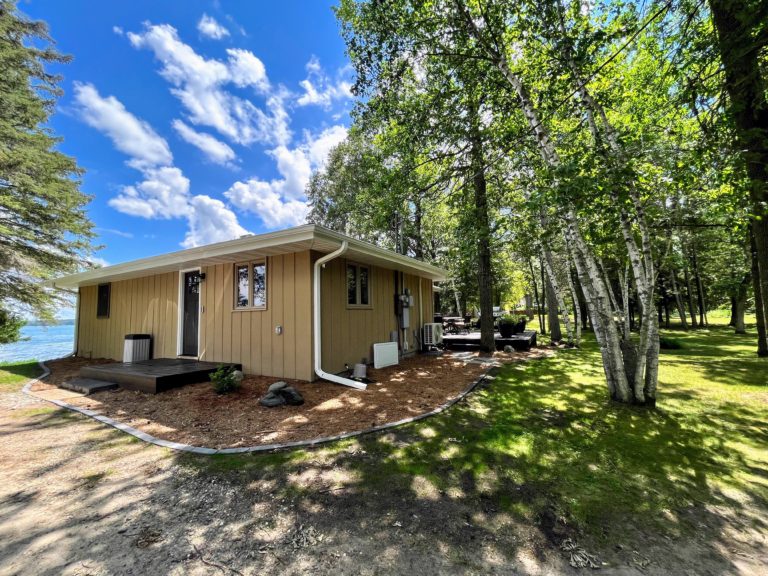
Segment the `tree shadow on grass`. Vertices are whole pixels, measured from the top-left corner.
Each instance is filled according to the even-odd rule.
[[[637,548],[651,556],[658,574],[689,567],[681,553],[694,542],[698,558],[714,574],[733,570],[731,560],[719,551],[727,521],[717,510],[726,509],[743,514],[766,507],[765,484],[746,485],[743,473],[764,481],[748,451],[733,448],[734,443],[764,444],[760,408],[728,403],[702,413],[696,390],[676,389],[663,393],[658,411],[650,411],[606,402],[596,350],[588,348],[505,368],[464,401],[443,414],[412,425],[315,449],[270,454],[208,457],[174,454],[170,463],[158,463],[168,452],[141,444],[119,445],[115,431],[93,431],[79,419],[61,431],[79,430],[80,448],[69,448],[68,457],[87,463],[77,483],[55,489],[59,499],[77,499],[77,510],[5,539],[7,554],[16,559],[35,542],[56,531],[69,535],[57,543],[59,558],[47,570],[52,574],[77,561],[109,565],[117,572],[206,572],[211,561],[249,574],[272,573],[417,573],[421,574],[574,572],[556,547],[569,536],[614,565],[632,564]],[[0,527],[43,504],[37,487],[21,493],[18,488],[1,501],[12,513],[0,518]],[[33,467],[29,474],[56,482],[62,471],[51,464]],[[764,515],[754,515],[755,529],[765,531]],[[323,537],[319,540],[307,536],[309,526]],[[105,468],[122,470],[120,475],[105,474]]]

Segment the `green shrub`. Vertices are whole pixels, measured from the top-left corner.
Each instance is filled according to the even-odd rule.
[[[214,390],[218,394],[226,394],[240,388],[240,383],[236,378],[234,373],[235,371],[234,367],[230,366],[219,365],[216,371],[210,374],[210,380],[212,381]]]
[[[681,341],[677,339],[663,336],[659,338],[659,343],[660,349],[665,350],[676,350],[683,349],[684,347]]]

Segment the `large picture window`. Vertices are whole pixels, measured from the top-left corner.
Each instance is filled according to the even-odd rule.
[[[97,318],[109,318],[110,314],[110,306],[111,284],[101,284],[98,286],[97,303]]]
[[[235,265],[235,309],[264,309],[267,305],[267,273],[266,260],[246,263]]]
[[[356,264],[349,263],[347,266],[347,302],[348,306],[370,307],[370,272],[368,267]]]

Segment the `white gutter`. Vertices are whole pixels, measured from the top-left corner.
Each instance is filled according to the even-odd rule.
[[[314,265],[314,300],[313,313],[314,351],[314,369],[317,376],[328,381],[363,390],[367,388],[366,384],[326,372],[321,368],[322,360],[321,321],[321,271],[326,263],[344,254],[348,249],[348,242],[344,239],[339,249],[318,259]]]

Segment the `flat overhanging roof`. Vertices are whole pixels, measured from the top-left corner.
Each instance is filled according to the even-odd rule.
[[[125,280],[191,268],[244,261],[258,258],[311,250],[321,253],[329,253],[338,249],[343,241],[347,241],[349,247],[344,257],[360,262],[392,269],[438,281],[447,279],[447,272],[440,268],[410,257],[401,255],[314,224],[310,224],[265,234],[246,236],[232,240],[155,256],[90,270],[54,279],[46,284],[58,288],[71,289],[95,284]]]

